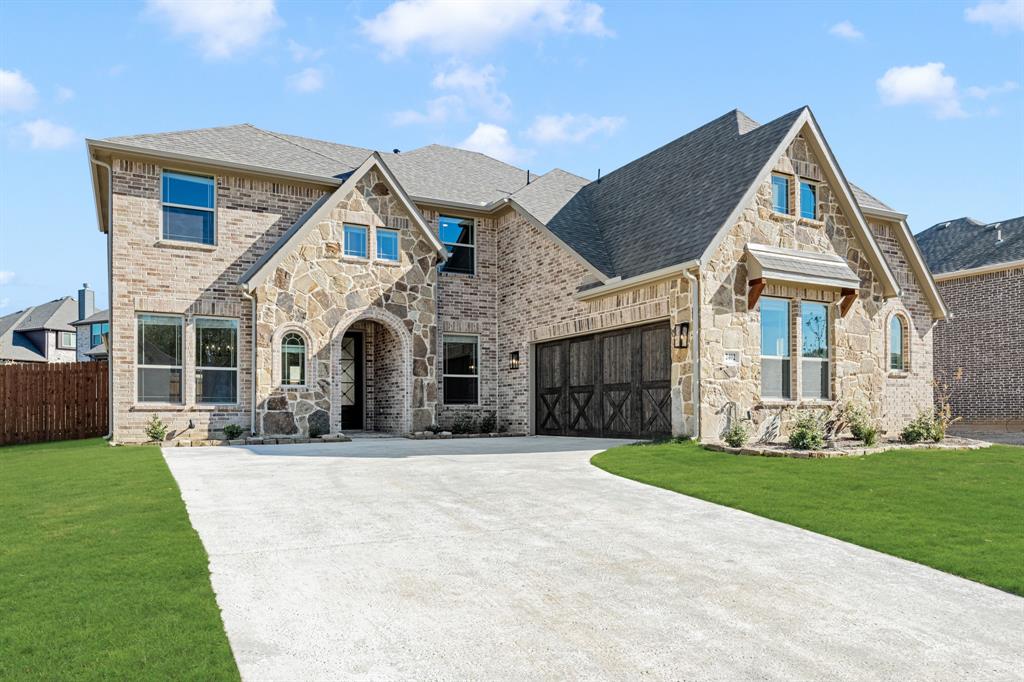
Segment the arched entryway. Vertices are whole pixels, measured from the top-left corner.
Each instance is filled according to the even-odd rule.
[[[412,340],[410,332],[399,318],[384,309],[368,308],[345,316],[333,330],[331,344],[331,411],[332,433],[360,430],[394,433],[409,433],[412,429]]]

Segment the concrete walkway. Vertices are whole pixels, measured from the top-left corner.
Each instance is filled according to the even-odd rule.
[[[799,679],[900,680],[1021,679],[1024,662],[1024,599],[921,566],[758,517],[612,476],[590,465],[589,457],[614,441],[536,437],[434,441],[362,440],[344,444],[170,449],[164,452],[211,559],[212,582],[242,675],[248,680],[427,679],[529,680],[550,679]]]

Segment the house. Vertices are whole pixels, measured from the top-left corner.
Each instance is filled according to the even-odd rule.
[[[389,154],[242,125],[87,141],[100,230],[107,235],[111,272],[110,345],[113,435],[117,441],[144,440],[144,426],[155,414],[177,435],[200,439],[234,423],[265,436],[367,430],[404,433],[492,416],[500,430],[545,434],[648,437],[672,433],[717,440],[732,419],[748,420],[758,433],[777,430],[804,410],[824,410],[842,400],[869,405],[885,430],[895,429],[932,403],[932,328],[946,311],[902,214],[848,183],[807,107],[762,125],[734,110],[594,181],[557,169],[539,176],[477,153],[436,145]]]
[[[935,329],[935,374],[939,381],[950,386],[950,404],[955,415],[972,424],[1001,424],[1024,431],[1024,358],[1018,345],[1024,337],[1024,220],[1024,216],[988,224],[966,217],[939,223],[915,236],[951,315]],[[954,379],[958,369],[962,370],[962,378]]]
[[[75,328],[77,340],[76,347],[76,360],[82,362],[108,359],[103,336],[109,332],[109,312],[105,310],[97,310],[95,304],[95,292],[89,287],[88,283],[84,283],[78,293],[78,318],[70,324]]]
[[[77,305],[74,298],[65,297],[15,312],[0,318],[0,364],[29,362],[42,363],[74,362],[76,358],[76,343],[75,328],[71,325],[77,315]]]

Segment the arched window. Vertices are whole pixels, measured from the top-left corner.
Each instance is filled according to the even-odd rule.
[[[893,315],[890,321],[889,342],[890,370],[901,371],[907,371],[906,344],[906,323],[900,315]]]
[[[306,341],[299,333],[289,332],[283,337],[281,345],[281,385],[305,385],[306,379]]]

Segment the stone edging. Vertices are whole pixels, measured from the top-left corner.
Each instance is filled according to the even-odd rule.
[[[869,455],[887,451],[903,449],[930,450],[974,450],[990,447],[992,443],[979,440],[957,437],[955,442],[907,444],[896,441],[883,443],[873,446],[823,450],[800,450],[780,446],[747,446],[736,448],[720,443],[701,443],[705,449],[741,455],[772,457],[784,457],[810,459],[830,458]]]
[[[500,433],[502,432],[482,433],[454,434],[448,431],[443,431],[436,433],[428,431],[418,431],[406,436],[407,438],[415,440],[452,439],[479,438],[518,437],[523,437],[527,435],[526,433]]]

